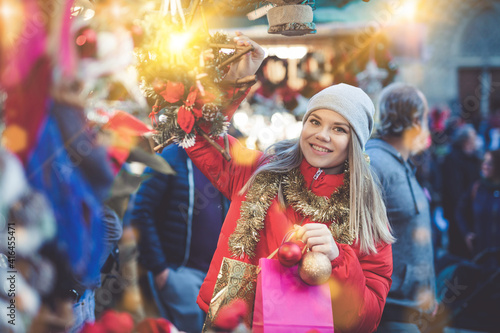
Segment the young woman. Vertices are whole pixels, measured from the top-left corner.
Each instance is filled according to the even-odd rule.
[[[363,153],[364,146],[372,131],[374,108],[372,101],[361,89],[340,83],[325,89],[311,98],[303,122],[303,129],[298,140],[278,142],[263,154],[244,148],[233,138],[229,138],[232,160],[228,162],[200,136],[194,147],[187,149],[188,155],[200,169],[231,202],[208,274],[201,288],[197,302],[204,311],[208,310],[222,261],[226,257],[257,265],[260,258],[266,257],[280,246],[286,234],[291,230],[296,230],[298,235],[311,250],[325,254],[331,262],[331,291],[335,332],[373,332],[378,325],[391,283],[392,263],[391,245],[393,241],[387,219],[384,205]]]

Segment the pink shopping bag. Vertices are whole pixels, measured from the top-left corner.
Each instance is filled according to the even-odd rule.
[[[260,271],[258,275],[253,320],[253,333],[305,333],[313,329],[320,333],[334,333],[331,299],[328,283],[318,286],[310,286],[303,282],[298,275],[298,265],[289,268],[282,265],[276,260],[261,258],[259,262]]]

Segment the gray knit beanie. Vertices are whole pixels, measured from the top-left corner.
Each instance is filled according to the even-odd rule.
[[[303,124],[314,110],[325,109],[334,111],[340,114],[349,122],[360,142],[363,150],[365,145],[371,134],[374,123],[374,116],[375,110],[373,102],[365,92],[359,88],[345,84],[337,84],[324,89],[312,97],[309,102],[307,107],[307,111],[303,118]]]

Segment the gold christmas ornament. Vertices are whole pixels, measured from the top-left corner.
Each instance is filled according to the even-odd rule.
[[[332,268],[331,263],[327,256],[321,253],[309,251],[303,257],[299,265],[298,271],[301,279],[306,283],[310,285],[320,285],[328,281],[329,277],[330,277]]]

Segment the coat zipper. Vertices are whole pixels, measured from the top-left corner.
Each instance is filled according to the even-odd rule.
[[[321,168],[318,168],[318,170],[313,177],[313,182],[312,180],[310,186],[309,190],[313,189],[312,188],[312,185],[315,180],[317,180],[323,171]]]
[[[318,168],[318,170],[313,177],[314,180],[317,180],[323,171],[321,168]]]

